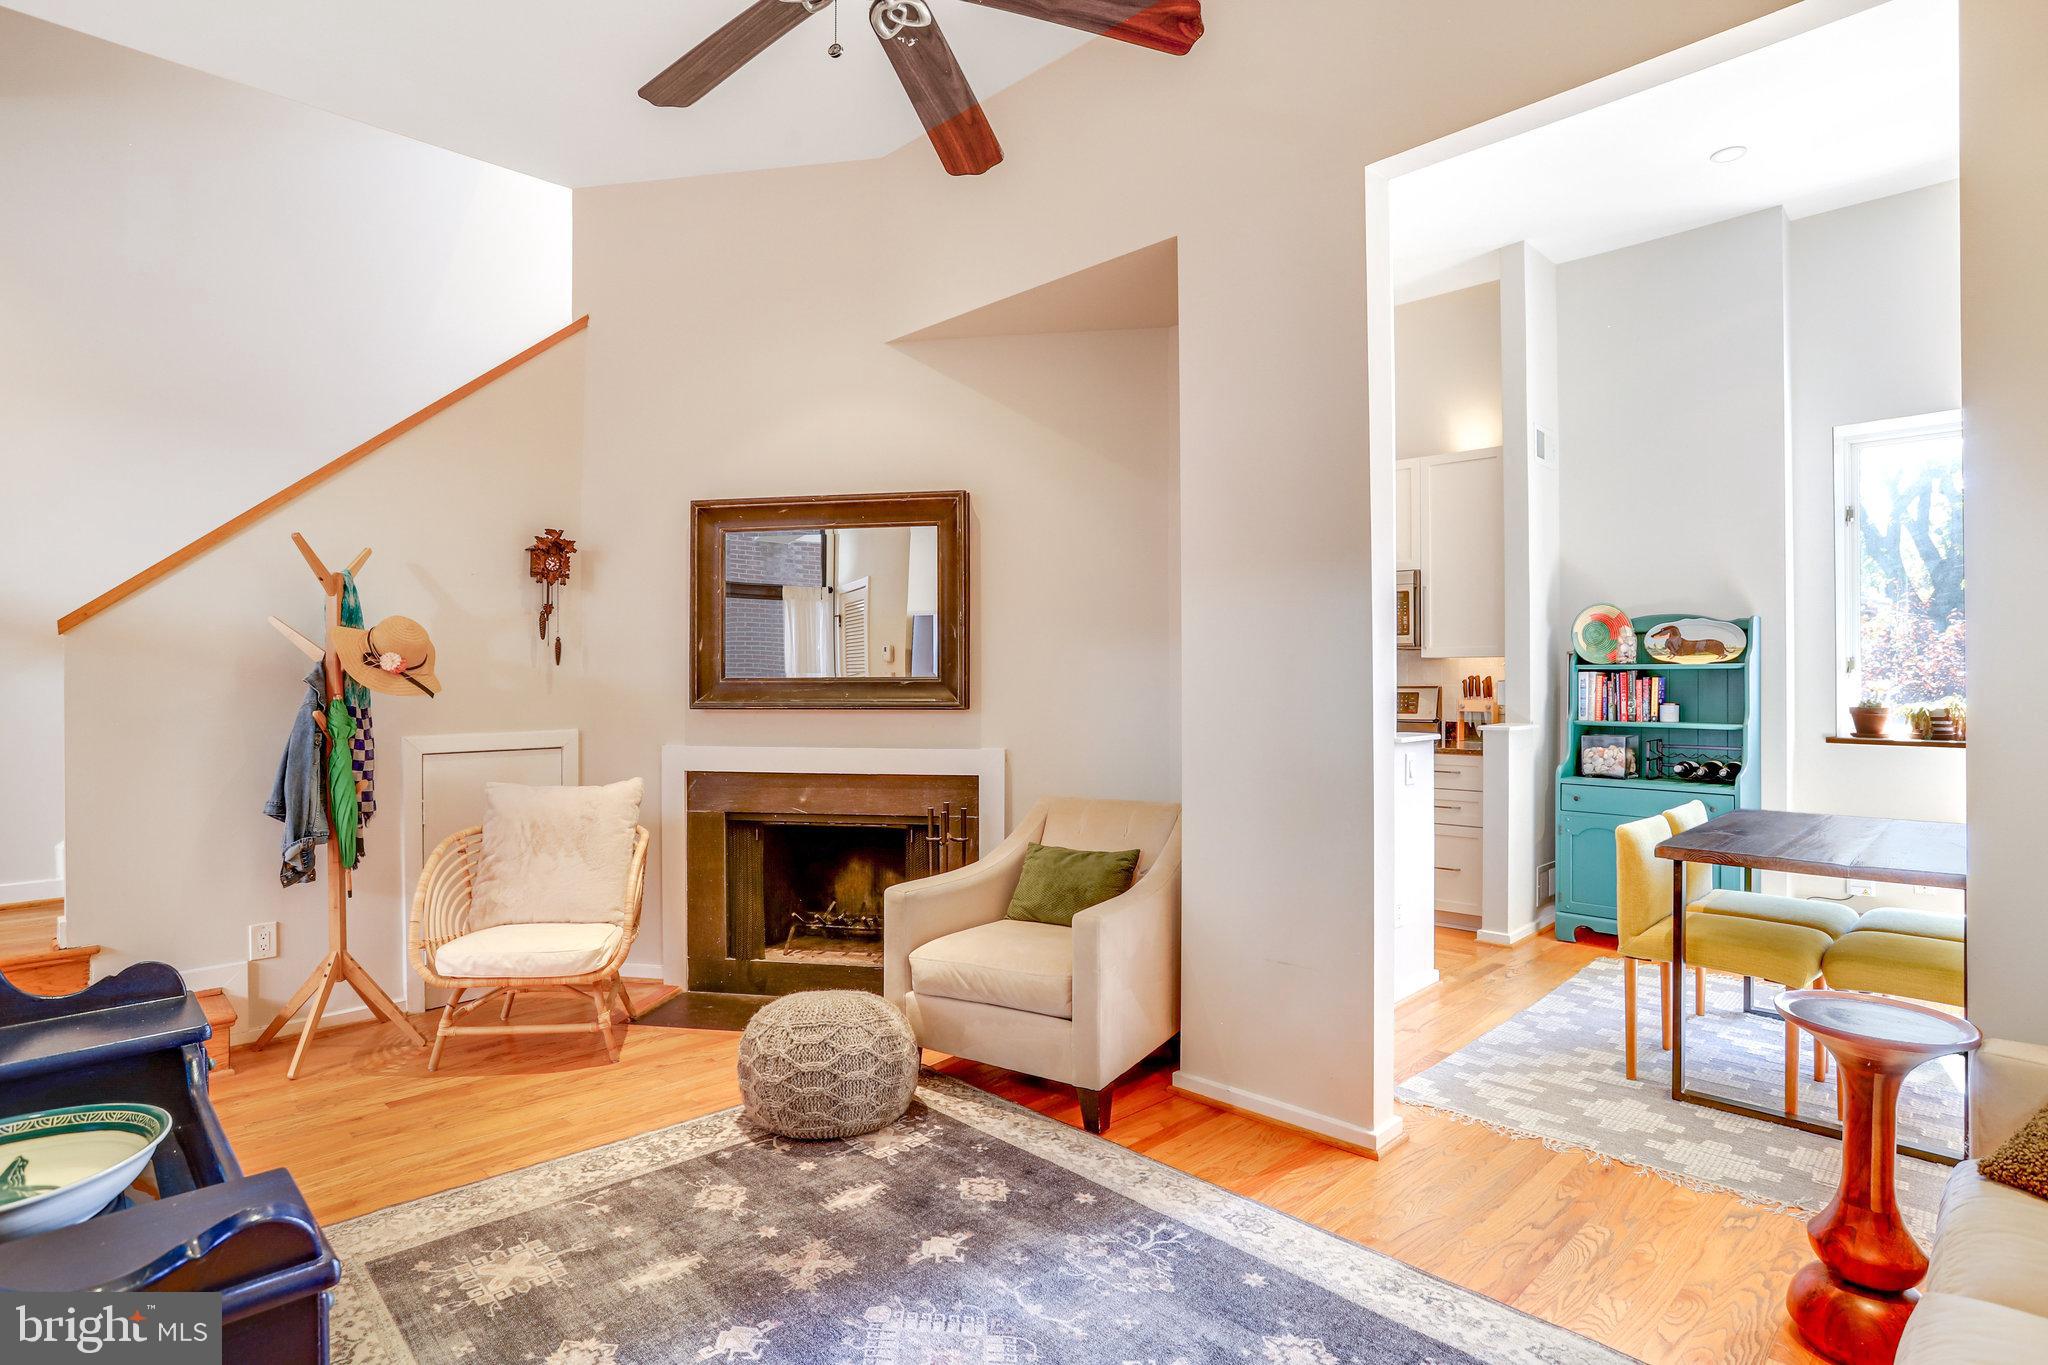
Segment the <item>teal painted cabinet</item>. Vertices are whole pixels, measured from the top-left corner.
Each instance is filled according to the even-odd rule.
[[[1702,801],[1711,816],[1758,805],[1760,792],[1760,619],[1738,619],[1749,639],[1744,655],[1730,664],[1668,665],[1647,661],[1633,665],[1597,665],[1570,658],[1563,697],[1568,717],[1557,779],[1556,934],[1571,942],[1582,928],[1610,935],[1616,933],[1616,875],[1613,830],[1621,824],[1694,800]],[[1621,672],[1664,681],[1665,699],[1680,705],[1678,723],[1581,719],[1582,675],[1601,681]],[[1636,736],[1643,763],[1633,778],[1589,777],[1580,774],[1580,738],[1588,733]],[[1715,784],[1682,781],[1668,776],[1671,764],[1685,757],[1737,760],[1743,765],[1736,782]],[[1656,626],[1682,617],[1666,615],[1632,618],[1640,641]],[[1740,886],[1739,869],[1716,869],[1717,885]]]

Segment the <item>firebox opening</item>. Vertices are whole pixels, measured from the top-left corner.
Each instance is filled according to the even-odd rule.
[[[871,826],[843,823],[815,824],[759,821],[762,862],[762,955],[765,960],[880,967],[882,955],[883,896],[887,888],[908,878],[911,831],[899,826]]]

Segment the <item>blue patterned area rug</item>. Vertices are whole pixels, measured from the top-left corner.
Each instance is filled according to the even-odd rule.
[[[1660,1050],[1656,975],[1643,967],[1638,990],[1638,1080],[1624,1077],[1621,959],[1599,958],[1532,1006],[1398,1087],[1397,1098],[1565,1150],[1579,1150],[1648,1170],[1689,1187],[1729,1192],[1762,1207],[1796,1214],[1816,1213],[1834,1197],[1843,1164],[1839,1140],[1671,1099],[1669,1054]],[[1740,978],[1708,975],[1708,1015],[1686,1020],[1687,1086],[1770,1109],[1783,1105],[1783,1023],[1741,1012]],[[1931,1150],[1960,1150],[1963,1118],[1960,1066],[1936,1061],[1909,1076],[1898,1103],[1901,1139]],[[1901,1156],[1895,1178],[1901,1213],[1923,1243],[1930,1238],[1949,1167]],[[1803,1037],[1801,1113],[1828,1122],[1836,1112],[1834,1072],[1825,1083],[1811,1079],[1812,1038]],[[1777,988],[1758,984],[1756,1002],[1766,1006]]]
[[[1070,1361],[1078,1365],[1361,1365],[1365,1362],[1613,1362],[1627,1359],[1600,1345],[959,1082],[928,1074],[910,1113],[893,1127],[850,1141],[799,1144],[765,1136],[731,1110],[346,1222],[329,1231],[346,1267],[333,1312],[334,1359],[346,1365],[465,1362],[475,1365],[669,1365],[670,1361],[783,1365],[1016,1365]]]

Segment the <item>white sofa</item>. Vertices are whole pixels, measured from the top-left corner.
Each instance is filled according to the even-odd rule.
[[[1110,1085],[1179,1030],[1180,812],[1176,805],[1054,797],[1036,804],[1010,836],[965,869],[888,888],[884,916],[884,996],[902,1008],[921,1046],[1075,1086],[1088,1131],[1099,1133],[1110,1123]],[[1069,927],[1006,919],[1028,845],[1032,843],[1109,852],[1137,848],[1140,857],[1132,887],[1123,894],[1079,913]]]
[[[1974,1159],[1958,1166],[1946,1186],[1921,1301],[1908,1321],[1896,1360],[1914,1365],[1978,1365],[2048,1360],[2048,1201],[1981,1178]],[[2048,1100],[2048,1047],[1987,1040],[1973,1060],[1971,1140],[1974,1154],[1989,1155]]]

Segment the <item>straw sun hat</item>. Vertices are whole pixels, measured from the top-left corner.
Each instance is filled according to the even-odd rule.
[[[369,628],[334,627],[330,632],[329,643],[347,674],[372,691],[399,696],[437,696],[441,685],[435,673],[435,649],[424,627],[407,617],[390,615]]]

